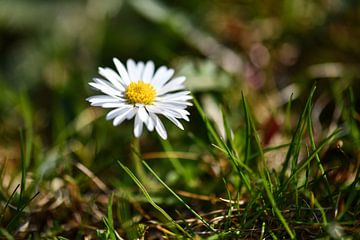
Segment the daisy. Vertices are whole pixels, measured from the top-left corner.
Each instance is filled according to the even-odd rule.
[[[167,139],[167,133],[161,120],[158,115],[162,115],[168,119],[181,129],[184,129],[179,119],[189,120],[188,116],[189,112],[185,109],[192,104],[188,101],[192,99],[189,91],[185,91],[184,81],[187,79],[183,76],[173,77],[175,70],[162,66],[155,71],[155,67],[153,62],[149,61],[145,63],[140,61],[136,63],[133,59],[127,60],[126,67],[115,57],[113,61],[116,67],[117,72],[110,68],[99,68],[99,74],[104,78],[94,78],[90,85],[104,94],[93,96],[86,99],[93,106],[99,106],[105,108],[114,108],[106,116],[106,120],[112,120],[115,127],[120,124],[126,119],[131,119],[135,116],[134,127],[134,133],[135,137],[141,137],[144,124],[150,132],[155,129],[162,139]]]

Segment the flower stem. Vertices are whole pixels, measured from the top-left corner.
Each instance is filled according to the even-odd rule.
[[[140,147],[140,142],[139,138],[133,137],[132,141],[131,142],[131,160],[132,160],[134,165],[135,171],[141,181],[146,182],[146,176],[142,163]]]

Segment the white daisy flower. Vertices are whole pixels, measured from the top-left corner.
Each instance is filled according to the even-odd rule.
[[[185,109],[192,104],[188,101],[192,99],[189,91],[185,91],[184,81],[187,79],[183,76],[173,78],[174,70],[166,67],[162,66],[155,71],[155,67],[153,62],[149,61],[145,63],[140,61],[136,63],[133,59],[129,59],[126,64],[126,68],[117,58],[113,59],[117,72],[110,68],[99,68],[99,74],[104,78],[94,78],[90,85],[104,94],[90,97],[86,99],[93,106],[100,106],[104,108],[114,108],[106,116],[106,120],[113,120],[113,125],[116,126],[120,124],[126,119],[130,119],[135,117],[134,126],[134,135],[139,138],[142,133],[144,123],[149,131],[156,130],[162,139],[167,139],[167,133],[158,115],[162,115],[168,119],[181,129],[184,129],[182,125],[178,119],[184,119],[189,122],[189,112]]]

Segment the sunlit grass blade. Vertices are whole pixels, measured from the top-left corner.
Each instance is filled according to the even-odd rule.
[[[227,154],[230,160],[234,165],[239,175],[245,184],[245,185],[250,192],[251,192],[251,187],[250,180],[248,175],[253,175],[251,169],[238,158],[234,155],[234,153],[226,144],[223,139],[219,136],[215,130],[215,129],[206,116],[204,112],[199,104],[195,98],[193,98],[194,104],[199,112],[208,130],[209,138],[215,142],[215,145],[218,149]],[[249,174],[245,174],[243,170],[244,170]]]
[[[313,86],[311,90],[310,94],[307,100],[304,108],[300,116],[294,133],[287,153],[285,159],[282,170],[281,169],[280,175],[280,179],[282,183],[284,180],[285,174],[288,168],[289,163],[291,163],[291,174],[293,175],[297,165],[297,162],[301,146],[301,142],[304,131],[305,126],[306,124],[306,120],[307,112],[308,112],[311,105],[312,99],[316,89],[316,86]]]
[[[330,199],[334,206],[335,204],[332,197],[330,196],[332,195],[329,182],[328,181],[327,173],[325,171],[320,159],[319,154],[315,154],[315,156],[316,162],[323,178],[324,178],[326,189],[330,198]],[[308,129],[309,138],[312,151],[315,151],[316,149],[315,141],[313,133],[313,126],[311,116],[312,109],[310,106],[308,113],[307,119]],[[308,178],[309,177],[305,178],[308,179]]]
[[[314,159],[316,155],[328,145],[336,139],[340,134],[342,130],[341,129],[337,129],[329,136],[322,141],[315,150],[311,153],[309,157],[308,157],[300,163],[299,163],[297,168],[295,170],[290,176],[287,180],[285,184],[281,185],[283,186],[283,189],[285,189],[291,180],[298,174]]]
[[[182,200],[180,196],[177,194],[157,175],[147,163],[143,161],[143,163],[146,167],[155,177],[173,196],[177,199],[192,213],[210,230],[214,232],[216,231],[208,222],[195,211],[186,203]]]
[[[250,116],[248,111],[248,107],[245,99],[243,93],[242,95],[242,101],[244,114],[245,120],[245,139],[244,158],[244,163],[247,164],[249,159],[251,148],[250,150],[251,133],[251,129]]]
[[[251,114],[246,100],[243,94],[242,95],[243,111],[244,111],[246,126],[245,125],[246,131],[246,138],[244,158],[244,162],[250,164],[252,164],[247,161],[250,157],[251,152],[250,145],[252,141],[256,150],[256,154],[259,156],[260,160],[261,161],[257,161],[255,166],[257,167],[261,177],[263,181],[267,183],[271,190],[273,184],[271,181],[270,176],[268,172],[264,156],[263,149],[262,144],[261,146],[260,138],[257,132],[254,121]]]
[[[263,185],[265,189],[267,196],[273,209],[273,210],[280,221],[289,235],[291,239],[295,239],[295,235],[294,233],[289,226],[286,220],[277,206],[274,196],[270,190],[270,189],[267,183],[263,181]]]
[[[206,126],[210,140],[214,141],[215,144],[222,148],[225,148],[225,144],[224,143],[219,136],[216,131],[212,124],[210,122],[205,113],[198,102],[196,98],[193,95],[193,102]]]
[[[176,228],[182,232],[182,233],[188,237],[191,237],[191,234],[190,234],[186,231],[170,217],[167,212],[158,205],[155,202],[151,197],[144,186],[138,179],[131,171],[131,170],[124,165],[119,161],[118,162],[118,163],[123,170],[127,173],[136,184],[144,195],[149,203],[158,211],[162,214],[162,215],[167,221],[166,225],[167,224],[170,227]]]
[[[255,145],[257,151],[256,152],[260,158],[261,162],[264,165],[261,167],[265,169],[265,165],[264,153],[263,148],[261,144],[259,135],[256,129],[254,121],[248,106],[248,104],[243,94],[242,98],[244,110],[246,121],[246,125],[247,131],[246,129],[247,134],[246,138],[249,140],[248,144],[250,144],[250,139],[253,138]],[[245,152],[245,163],[247,162],[250,157],[250,149],[248,145],[249,150]],[[246,146],[245,149],[247,148]]]
[[[232,151],[236,158],[239,158],[238,152],[235,145],[234,141],[233,132],[230,125],[228,118],[225,113],[224,108],[222,108],[222,118],[224,123],[224,127],[226,136],[226,139],[230,146]]]

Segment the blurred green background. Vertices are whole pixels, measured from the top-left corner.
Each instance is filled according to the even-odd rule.
[[[143,0],[125,1],[118,0],[92,1],[17,1],[0,1],[0,43],[1,57],[0,61],[1,97],[1,131],[7,133],[1,135],[4,141],[8,140],[6,136],[16,137],[18,129],[25,126],[20,116],[14,116],[19,107],[12,99],[21,95],[29,100],[36,131],[43,133],[44,144],[53,145],[58,133],[89,105],[82,100],[93,93],[86,83],[97,74],[97,66],[113,66],[111,58],[116,57],[123,61],[129,58],[137,60],[154,60],[157,66],[164,64],[175,67],[179,74],[187,74],[189,88],[195,93],[213,93],[219,97],[217,101],[225,100],[236,107],[240,89],[251,98],[262,99],[275,109],[288,101],[292,92],[294,100],[300,95],[305,97],[308,89],[317,80],[321,94],[339,97],[344,90],[353,84],[355,96],[359,92],[358,81],[360,48],[358,42],[360,31],[358,27],[360,4],[356,1],[324,0],[315,1],[295,0],[262,2],[258,1],[147,1]],[[271,94],[279,94],[273,100]],[[233,91],[231,95],[223,94]]]
[[[359,84],[360,58],[360,2],[356,0],[271,0],[267,1],[233,0],[171,0],[81,0],[77,1],[15,0],[0,0],[0,163],[4,170],[2,176],[2,199],[8,199],[19,181],[21,174],[21,145],[25,146],[23,156],[29,184],[28,196],[40,190],[41,199],[47,199],[46,206],[56,197],[56,191],[66,186],[70,193],[82,195],[80,202],[94,203],[102,201],[91,195],[97,189],[74,163],[78,162],[85,166],[106,184],[105,190],[125,186],[124,181],[131,182],[118,168],[116,159],[128,164],[133,123],[129,121],[115,128],[104,117],[105,110],[90,107],[85,98],[95,93],[87,83],[97,75],[97,67],[102,66],[113,67],[112,58],[117,57],[124,62],[129,58],[137,60],[153,60],[158,67],[163,64],[176,68],[176,74],[187,76],[187,86],[200,101],[206,112],[222,132],[221,108],[228,113],[233,129],[239,129],[243,124],[241,120],[241,91],[247,97],[251,107],[265,146],[283,143],[293,128],[311,88],[316,81],[317,87],[313,114],[314,128],[318,137],[327,135],[334,128],[342,125],[348,115],[346,108],[353,102],[356,112],[360,112]],[[208,177],[219,176],[224,169],[213,167],[213,160],[203,146],[193,139],[207,142],[207,134],[195,109],[191,108],[192,117],[183,132],[166,122],[172,150],[188,154],[184,163],[194,181],[186,182],[184,189],[201,189],[201,194],[209,194],[223,186],[217,183],[207,184]],[[145,133],[141,140],[142,150],[146,158],[146,153],[157,153],[169,148],[152,133]],[[344,149],[356,162],[359,158],[359,128],[353,127],[351,135],[345,141]],[[165,159],[153,166],[170,184],[181,185],[184,180],[172,170],[161,165]],[[291,97],[293,101],[292,110],[293,115],[289,120],[285,118],[286,107]],[[67,221],[70,211],[57,216],[60,223]],[[36,216],[31,224],[38,227],[41,217]],[[93,214],[93,209],[81,209],[81,213]],[[43,230],[55,224],[44,221]],[[360,116],[355,113],[355,127],[359,124]],[[96,219],[87,221],[95,225],[101,221]],[[34,208],[42,208],[37,201]]]

